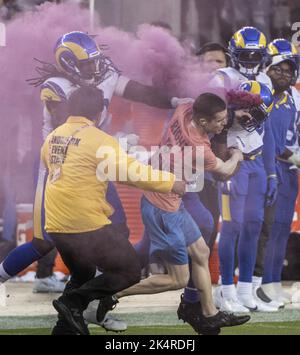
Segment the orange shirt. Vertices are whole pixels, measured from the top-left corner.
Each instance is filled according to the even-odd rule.
[[[192,104],[185,104],[179,106],[175,112],[173,117],[161,142],[161,146],[167,146],[170,148],[176,146],[181,147],[181,156],[185,147],[191,147],[191,155],[192,153],[191,161],[193,165],[192,168],[196,171],[196,147],[202,147],[204,152],[204,170],[213,172],[217,164],[217,159],[211,149],[211,145],[210,140],[206,132],[201,132],[192,124]],[[171,193],[165,194],[150,192],[145,192],[144,195],[152,204],[161,209],[166,211],[173,212],[177,211],[179,209],[181,202],[181,198],[177,195]],[[168,171],[174,172],[174,161],[171,160],[170,168]],[[166,170],[164,166],[163,155],[162,156],[161,166],[162,170]],[[176,160],[176,155],[172,158]]]

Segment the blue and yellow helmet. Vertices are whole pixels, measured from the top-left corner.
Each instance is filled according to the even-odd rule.
[[[253,80],[259,73],[265,63],[267,59],[267,41],[265,36],[262,32],[257,29],[253,27],[244,27],[235,33],[229,43],[229,52],[231,56],[232,66],[249,79],[249,80]]]
[[[276,39],[268,45],[268,66],[275,66],[283,62],[289,62],[293,65],[295,73],[294,74],[294,79],[297,80],[300,70],[300,56],[295,45],[287,40],[283,39]]]
[[[272,92],[268,86],[262,83],[255,81],[246,81],[240,85],[239,90],[249,92],[250,94],[259,96],[260,102],[251,108],[250,108],[249,112],[253,119],[247,119],[243,121],[239,122],[242,126],[245,129],[249,132],[252,132],[261,126],[263,122],[267,119],[272,110],[274,106],[274,97]]]
[[[60,71],[61,71],[77,83],[89,85],[97,85],[103,81],[107,73],[108,69],[107,60],[92,37],[85,33],[77,31],[74,31],[66,34],[59,38],[55,46],[54,51],[57,65]]]

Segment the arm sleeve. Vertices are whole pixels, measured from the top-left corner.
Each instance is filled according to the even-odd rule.
[[[276,173],[276,168],[275,163],[276,159],[275,152],[275,144],[274,137],[272,131],[271,124],[270,126],[270,121],[267,119],[265,123],[265,133],[263,141],[264,142],[263,149],[263,158],[265,169],[267,173],[268,176],[277,174]]]
[[[48,148],[49,150],[48,140],[46,140],[43,145],[41,149],[41,151],[40,158],[46,168],[49,169],[48,159],[49,155]]]
[[[123,95],[122,96],[126,99],[147,104],[147,105],[163,109],[171,109],[172,107],[171,100],[172,98],[163,93],[161,90],[153,87],[144,85],[130,79],[127,83],[123,91]]]
[[[128,155],[126,153],[119,144],[113,137],[109,137],[106,141],[102,143],[96,154],[96,156],[99,161],[97,173],[109,170],[114,174],[113,179],[120,183],[132,186],[145,190],[164,193],[171,192],[176,178],[173,174],[166,172],[153,169],[150,165],[145,165]],[[103,146],[105,146],[105,150],[101,150]]]

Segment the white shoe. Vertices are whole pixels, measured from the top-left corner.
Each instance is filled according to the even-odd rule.
[[[103,321],[99,323],[97,320],[97,310],[99,302],[100,301],[94,301],[89,304],[88,308],[84,311],[83,315],[86,323],[89,324],[94,324],[103,327],[105,330],[110,331],[119,332],[126,331],[127,329],[127,324],[124,322],[120,320],[115,318],[111,315],[110,314],[106,314]]]
[[[32,271],[30,271],[28,272],[24,275],[20,277],[15,277],[15,282],[20,282],[27,283],[34,282],[36,277],[36,272]]]
[[[229,299],[224,298],[222,292],[221,287],[219,287],[215,290],[214,295],[214,301],[215,305],[220,311],[232,313],[249,313],[249,309],[240,304],[236,297]]]
[[[273,300],[267,296],[261,287],[257,287],[253,288],[253,295],[254,299],[256,302],[258,307],[258,311],[265,312],[274,312],[279,310],[280,309],[284,308],[284,303],[276,302],[278,301]]]
[[[65,288],[65,283],[60,281],[55,278],[55,276],[51,276],[46,278],[40,279],[36,279],[34,283],[35,283],[33,290],[33,293],[63,293],[63,292]]]
[[[104,321],[100,324],[105,330],[109,331],[118,332],[122,332],[127,330],[127,324],[123,321],[116,318],[110,314],[107,314],[104,319]]]
[[[292,302],[293,304],[300,303],[300,290],[297,290],[297,291],[293,293],[292,298]]]
[[[237,298],[240,304],[241,304],[245,307],[251,311],[257,311],[257,305],[252,295],[246,294],[241,294],[237,293]]]
[[[270,305],[264,302],[257,298],[255,298],[255,302],[257,306],[256,312],[265,312],[269,313],[278,312],[279,310],[279,308],[277,307],[273,307]]]
[[[268,296],[273,299],[279,302],[281,302],[285,304],[290,304],[292,301],[292,295],[284,291],[284,290],[282,287],[281,283],[273,283],[269,284],[263,285],[263,289]]]
[[[217,309],[221,309],[222,301],[222,289],[221,291],[222,286],[218,286],[220,287],[216,287],[213,293],[213,300],[215,305]]]

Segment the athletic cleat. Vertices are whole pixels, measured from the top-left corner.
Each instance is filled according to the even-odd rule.
[[[60,299],[56,300],[53,301],[53,305],[56,310],[63,321],[67,323],[72,331],[79,335],[89,335],[89,331],[88,328],[85,323],[84,320],[82,313],[78,307],[68,300],[67,301],[65,297],[60,297]]]
[[[273,283],[275,291],[278,296],[277,298],[276,296],[276,300],[283,302],[284,304],[288,304],[292,303],[292,295],[288,292],[285,291],[281,283]]]
[[[121,332],[123,332],[127,330],[127,325],[125,322],[114,317],[110,314],[107,314],[105,317],[104,321],[100,324],[106,331]]]
[[[215,290],[214,295],[214,301],[216,308],[224,312],[233,313],[250,313],[249,309],[245,307],[238,301],[237,297],[236,297],[229,299],[223,297],[223,294],[220,286]]]
[[[96,318],[98,322],[98,323],[102,323],[104,321],[106,314],[110,311],[114,309],[119,302],[115,296],[107,296],[105,297],[100,299],[96,314]]]
[[[111,315],[110,314],[106,314],[103,321],[98,323],[97,318],[97,310],[99,303],[99,301],[94,301],[89,304],[88,308],[84,311],[83,315],[86,323],[89,324],[94,324],[102,327],[106,330],[109,331],[118,332],[122,332],[127,330],[127,324],[124,322],[120,320],[115,318]]]
[[[202,315],[202,311],[200,302],[194,303],[189,303],[185,301],[184,302],[183,295],[181,295],[181,301],[178,308],[177,312],[178,318],[179,320],[183,320],[184,323],[188,323],[194,330],[196,333],[204,335],[219,335],[220,331],[220,328],[212,327],[208,327],[208,328],[202,325],[202,318],[204,318]]]
[[[203,317],[201,309],[200,302],[194,304],[190,304],[184,301],[182,295],[180,304],[177,312],[178,318],[191,325],[195,331],[199,334],[208,335],[219,335],[221,327],[230,327],[242,325],[250,320],[250,316],[246,315],[242,316],[235,316],[235,315],[220,311],[214,316],[210,317]]]
[[[291,295],[284,293],[283,292],[281,285],[282,284],[274,283],[270,283],[268,284],[264,284],[262,285],[262,289],[267,296],[271,299],[276,301],[282,304],[283,303],[284,305],[287,304],[291,303]]]
[[[249,321],[252,318],[248,315],[238,316],[225,312],[219,311],[215,316],[211,317],[205,317],[205,319],[209,325],[210,324],[216,327],[216,326],[221,328],[225,327],[229,327],[238,326],[242,325]]]
[[[53,336],[68,335],[79,335],[78,331],[74,331],[76,330],[70,328],[69,324],[63,319],[59,313],[58,318],[58,320],[52,331],[51,335]]]
[[[247,308],[252,312],[257,311],[257,305],[252,295],[245,294],[241,294],[237,293],[237,298],[240,304]]]
[[[55,276],[45,278],[41,279],[36,279],[34,282],[35,284],[33,289],[33,293],[63,293],[66,285],[65,283],[58,280],[57,280]]]
[[[267,305],[273,308],[277,308],[277,310],[285,308],[284,307],[284,303],[273,300],[267,296],[261,287],[257,287],[253,289],[253,296],[256,302],[258,303],[262,302],[262,303]]]

